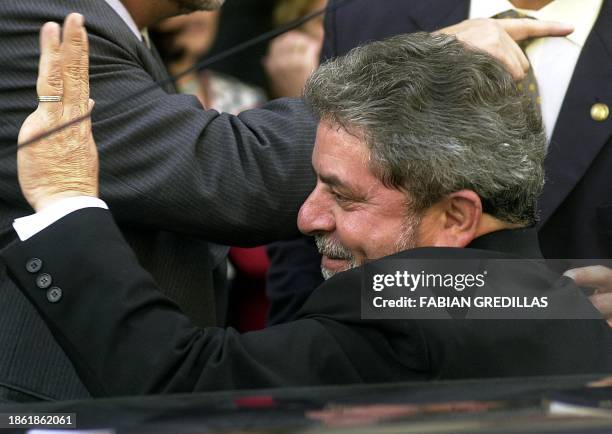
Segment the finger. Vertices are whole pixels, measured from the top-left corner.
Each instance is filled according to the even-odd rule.
[[[87,34],[84,28],[84,19],[82,15],[74,13],[67,16],[64,24],[61,50],[63,66],[64,104],[64,112],[71,117],[76,109],[81,114],[87,113],[89,98],[89,83]]]
[[[596,294],[589,297],[591,301],[597,310],[601,313],[603,317],[607,319],[607,320],[612,319],[612,294]]]
[[[578,286],[596,288],[602,291],[612,291],[612,269],[602,266],[589,266],[587,267],[577,268],[566,271],[564,275],[573,279]]]
[[[524,52],[521,48],[517,43],[513,41],[509,41],[509,44],[511,44],[514,55],[516,59],[519,64],[522,71],[521,78],[518,79],[521,80],[527,75],[530,67],[530,63],[529,60]]]
[[[495,58],[502,62],[502,63],[511,75],[515,81],[519,81],[523,79],[525,75],[523,68],[514,51],[506,49],[502,50],[504,51],[496,54],[492,53]]]
[[[81,27],[81,36],[83,41],[81,55],[81,69],[83,73],[81,82],[83,98],[82,99],[83,106],[87,112],[91,112],[95,103],[90,97],[89,63],[89,44],[87,31],[83,23]]]
[[[37,90],[38,96],[62,96],[63,92],[62,69],[60,53],[60,27],[57,23],[49,22],[42,27],[40,34],[40,43],[41,51],[39,65],[39,74],[37,82]]]
[[[519,19],[501,19],[497,20],[502,27],[510,36],[513,40],[518,41],[524,40],[529,38],[553,36],[566,36],[574,31],[574,27],[572,25],[564,23],[552,21],[542,21],[526,18]]]
[[[521,53],[512,53],[511,60],[512,58],[512,67],[511,74],[515,81],[520,81],[524,79],[526,75],[526,71],[521,60]]]

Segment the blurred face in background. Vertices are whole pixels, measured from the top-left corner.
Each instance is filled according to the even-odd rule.
[[[157,26],[156,31],[168,36],[171,40],[171,50],[175,52],[180,52],[182,58],[187,58],[195,61],[210,50],[215,40],[217,34],[220,12],[218,11],[201,11],[175,17],[163,21]]]

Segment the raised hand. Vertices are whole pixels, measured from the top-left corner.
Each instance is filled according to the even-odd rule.
[[[60,40],[61,27],[55,23],[46,23],[40,31],[40,44],[41,50],[37,88],[39,107],[26,119],[20,131],[18,142],[22,144],[31,140],[43,133],[84,115],[93,109],[93,101],[89,99],[89,57],[88,40],[83,17],[79,14],[70,14],[65,21]],[[89,118],[19,149],[17,157],[19,182],[23,193],[29,204],[37,211],[60,199],[75,196],[98,196],[98,154],[92,133],[91,122]]]

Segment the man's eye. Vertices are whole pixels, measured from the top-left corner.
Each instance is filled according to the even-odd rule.
[[[332,192],[333,195],[336,201],[341,204],[345,204],[350,202],[350,200],[348,197],[336,192]]]

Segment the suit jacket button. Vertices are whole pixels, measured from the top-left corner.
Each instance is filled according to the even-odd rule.
[[[43,262],[41,259],[37,258],[30,258],[26,263],[26,270],[30,273],[35,273],[39,272],[42,268]]]
[[[57,287],[51,287],[47,292],[47,300],[51,303],[57,303],[62,297],[62,292],[61,288]]]
[[[593,120],[600,122],[602,122],[608,119],[610,112],[608,105],[601,103],[595,103],[591,108],[591,116]]]
[[[52,283],[52,276],[47,273],[42,273],[37,276],[36,280],[36,284],[38,288],[42,289],[46,289],[50,287]]]

